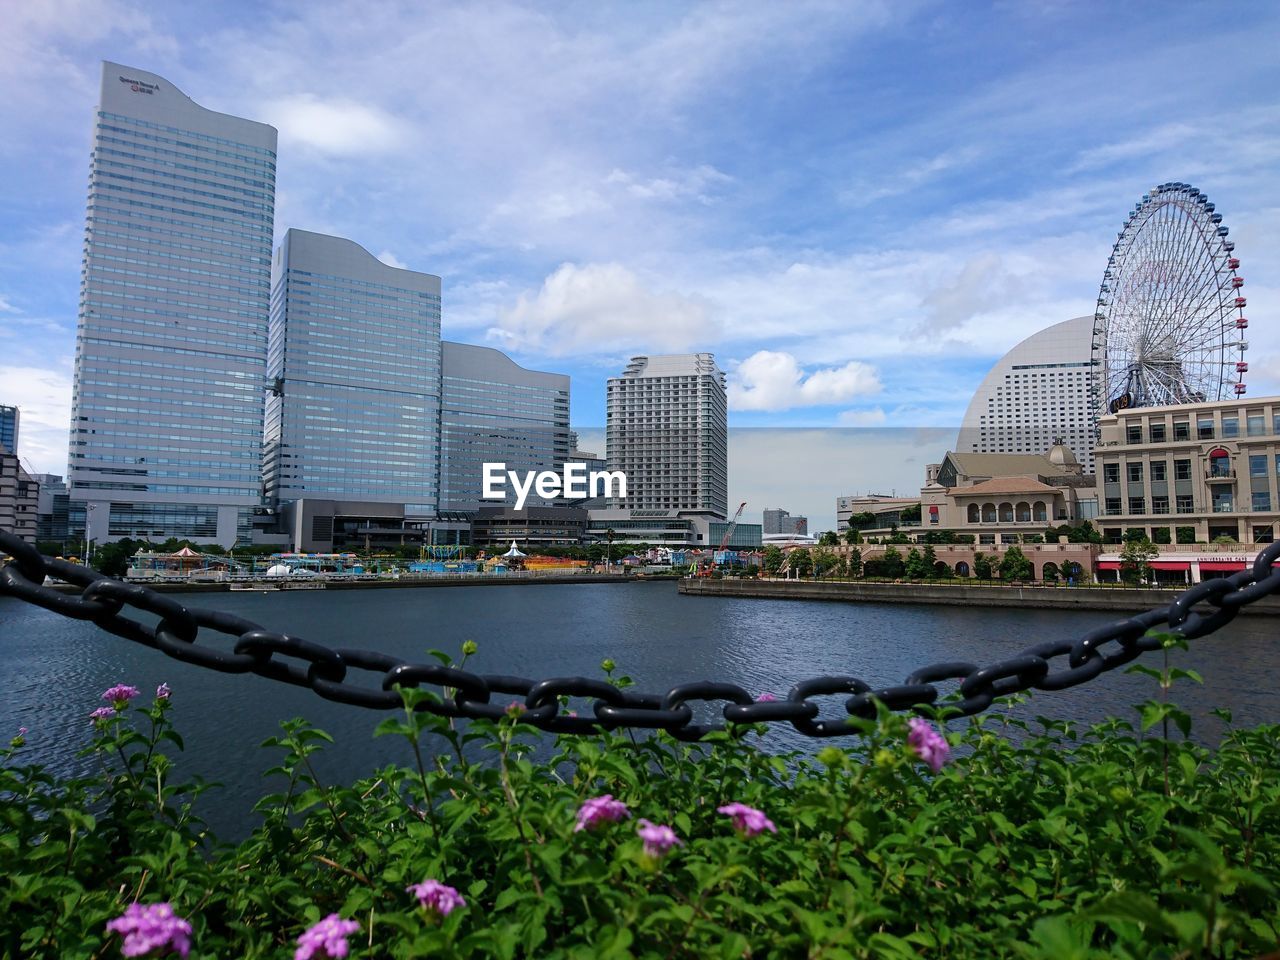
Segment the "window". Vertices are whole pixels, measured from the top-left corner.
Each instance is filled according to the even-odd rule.
[[[1164,423],[1152,423],[1149,427],[1149,438],[1152,443],[1159,443],[1166,441],[1166,427]]]
[[[1127,426],[1126,431],[1126,441],[1131,444],[1138,444],[1142,442],[1142,433],[1141,426],[1132,424]]]
[[[1152,461],[1150,465],[1151,471],[1151,481],[1165,481],[1167,478],[1167,465],[1166,461]]]
[[[1203,440],[1208,439],[1213,439],[1215,435],[1214,430],[1214,420],[1211,417],[1207,418],[1197,418],[1197,438]]]
[[[1260,455],[1250,455],[1249,460],[1250,477],[1267,477],[1267,458],[1265,454]]]
[[[1239,436],[1239,419],[1235,416],[1228,417],[1224,416],[1222,419],[1222,436],[1225,438],[1233,438]]]
[[[1105,511],[1106,515],[1117,515],[1121,513],[1121,498],[1117,497],[1109,497],[1105,499]]]
[[[1131,496],[1129,499],[1129,514],[1144,514],[1146,511],[1145,498],[1141,496]]]
[[[1166,496],[1154,496],[1152,499],[1152,514],[1169,514],[1169,498]]]
[[[1191,461],[1187,459],[1174,460],[1175,474],[1175,480],[1191,480]]]
[[[1188,440],[1190,437],[1190,427],[1188,421],[1174,422],[1174,440]]]
[[[1252,509],[1256,512],[1266,512],[1271,510],[1271,502],[1270,493],[1265,491],[1256,491],[1252,493]]]
[[[1233,476],[1229,457],[1224,450],[1218,449],[1210,453],[1208,476],[1212,478],[1227,478]]]
[[[1265,429],[1265,419],[1263,414],[1259,413],[1249,413],[1246,419],[1246,434],[1251,437],[1264,435]]]
[[[1194,512],[1193,499],[1190,495],[1180,495],[1176,497],[1176,511],[1180,514],[1189,514]]]
[[[1117,483],[1119,480],[1119,463],[1108,463],[1103,465],[1104,478],[1104,482],[1111,483]]]
[[[1143,479],[1143,464],[1140,462],[1131,462],[1127,464],[1127,475],[1129,483],[1141,483]]]
[[[1213,492],[1212,509],[1214,513],[1225,513],[1234,511],[1234,498],[1233,491],[1227,490]]]

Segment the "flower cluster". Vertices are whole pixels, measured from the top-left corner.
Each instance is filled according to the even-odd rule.
[[[113,717],[116,712],[114,708],[110,707],[103,707],[93,710],[89,716],[91,722],[95,724],[99,721],[104,721]]]
[[[133,686],[123,684],[119,684],[104,691],[101,698],[110,702],[116,711],[120,711],[124,709],[128,702],[139,695],[139,689]]]
[[[456,908],[466,907],[465,901],[456,889],[432,878],[410,886],[405,889],[414,895],[424,909],[437,915],[441,918],[445,917]]]
[[[950,747],[945,738],[940,734],[924,719],[914,716],[909,722],[908,745],[936,774],[947,761],[950,755]]]
[[[776,833],[776,825],[761,811],[741,803],[736,802],[718,808],[717,812],[731,817],[734,828],[748,838],[756,836],[766,830]]]
[[[169,903],[160,903],[144,906],[136,902],[130,904],[123,915],[106,923],[107,933],[120,933],[123,938],[121,950],[124,957],[141,957],[158,950],[171,951],[183,958],[187,957],[191,946],[192,925],[176,914]]]
[[[298,938],[298,946],[294,955],[294,960],[311,960],[316,957],[325,958],[345,958],[349,952],[349,946],[346,938],[359,930],[359,924],[352,920],[343,920],[338,913],[333,913],[309,928]]]
[[[629,817],[630,813],[625,803],[614,799],[610,793],[584,801],[578,811],[574,832],[594,829],[606,823],[619,821]]]
[[[661,858],[677,845],[683,845],[683,841],[679,839],[671,827],[664,825],[656,825],[643,818],[639,820],[637,832],[643,842],[644,853],[648,856],[654,858]]]
[[[169,699],[171,695],[171,689],[167,683],[162,683],[156,688],[155,697],[158,700],[164,701]]]

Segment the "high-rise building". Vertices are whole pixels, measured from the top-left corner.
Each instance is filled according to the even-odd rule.
[[[441,511],[477,511],[482,506],[498,506],[499,500],[483,500],[483,463],[504,463],[507,470],[519,472],[557,470],[568,458],[571,446],[570,415],[570,379],[567,375],[527,370],[496,349],[445,341],[443,345],[440,427],[440,453]],[[549,506],[552,502],[530,495],[528,506]],[[508,501],[514,502],[514,494],[507,484]]]
[[[0,448],[0,530],[17,535],[21,539],[28,542],[34,542],[36,536],[38,497],[38,482],[23,469],[17,455],[4,448]]]
[[[17,446],[19,422],[20,417],[18,407],[0,405],[0,447],[15,455],[18,453]]]
[[[1092,472],[1095,423],[1089,392],[1093,316],[1086,316],[1058,323],[1027,338],[1005,354],[989,372],[970,401],[958,438],[955,452],[1041,454],[1060,440],[1071,449],[1088,474]]]
[[[438,505],[437,465],[440,401],[441,346],[440,335],[441,282],[438,276],[388,266],[350,240],[290,228],[275,257],[267,371],[271,389],[266,404],[263,474],[266,498],[281,504],[305,498],[404,505],[406,517],[435,515]]]
[[[725,377],[710,353],[634,357],[622,375],[608,380],[607,391],[606,457],[610,470],[623,472],[627,479],[627,498],[613,498],[610,505],[616,509],[693,511],[724,519],[727,513],[727,409]]]
[[[764,509],[762,531],[764,535],[807,535],[807,517],[796,515],[792,515],[786,510],[780,508]]]
[[[50,474],[33,474],[32,478],[38,483],[38,494],[36,516],[36,540],[64,542],[72,536],[69,497],[67,486],[62,476]]]
[[[70,496],[86,508],[93,539],[180,537],[229,545],[249,535],[253,508],[259,503],[277,134],[269,125],[206,110],[158,75],[106,61],[103,67],[91,162],[76,347],[69,468]]]

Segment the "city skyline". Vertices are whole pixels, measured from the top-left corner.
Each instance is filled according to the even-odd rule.
[[[1090,5],[995,5],[958,11],[931,4],[847,8],[800,4],[786,9],[652,6],[636,19],[610,15],[611,8],[567,8],[556,14],[504,3],[479,18],[460,8],[361,7],[358,30],[343,5],[321,5],[299,15],[232,4],[213,12],[139,12],[107,3],[15,11],[6,72],[49,79],[6,105],[5,263],[0,268],[0,401],[23,408],[23,455],[40,472],[64,473],[85,168],[99,59],[116,59],[167,77],[202,104],[280,128],[276,244],[290,226],[352,237],[386,262],[442,276],[444,336],[503,349],[520,365],[572,375],[575,427],[604,426],[604,381],[636,353],[712,351],[729,375],[730,427],[958,426],[969,397],[993,362],[1027,334],[1090,311],[1110,245],[1127,209],[1156,181],[1182,179],[1212,192],[1237,242],[1252,304],[1250,397],[1280,393],[1274,317],[1277,189],[1270,176],[1278,113],[1261,92],[1277,86],[1264,39],[1277,14],[1261,3],[1236,7],[1235,27],[1206,26],[1207,6],[1188,5],[1153,16]],[[797,504],[822,529],[824,512],[783,490],[768,501]],[[529,77],[510,74],[515,45],[526,51]],[[732,473],[729,502],[752,497]],[[429,75],[417,65],[425,48],[437,57]],[[973,57],[978,46],[1000,49],[1000,57]]]

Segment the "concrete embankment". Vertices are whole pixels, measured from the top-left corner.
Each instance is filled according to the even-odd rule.
[[[500,575],[445,577],[403,577],[396,579],[364,578],[323,580],[325,590],[356,590],[363,589],[538,585],[542,584],[639,583],[669,581],[677,578],[666,576],[641,577],[612,574],[539,574],[534,576]],[[137,582],[155,592],[210,593],[229,592],[233,586],[230,582],[210,582],[151,579]],[[306,580],[288,582],[282,585],[279,581],[259,581],[271,588],[264,592],[309,592],[316,589],[316,581]],[[54,584],[53,588],[65,593],[80,593],[80,588],[67,584]]]
[[[1023,607],[1054,609],[1111,611],[1133,613],[1169,604],[1181,592],[1176,590],[1086,586],[1049,586],[984,584],[878,583],[874,582],[712,579],[682,579],[678,587],[679,593],[694,596],[915,604],[933,604],[980,607]],[[1245,614],[1280,615],[1280,597],[1272,596],[1242,608]]]

